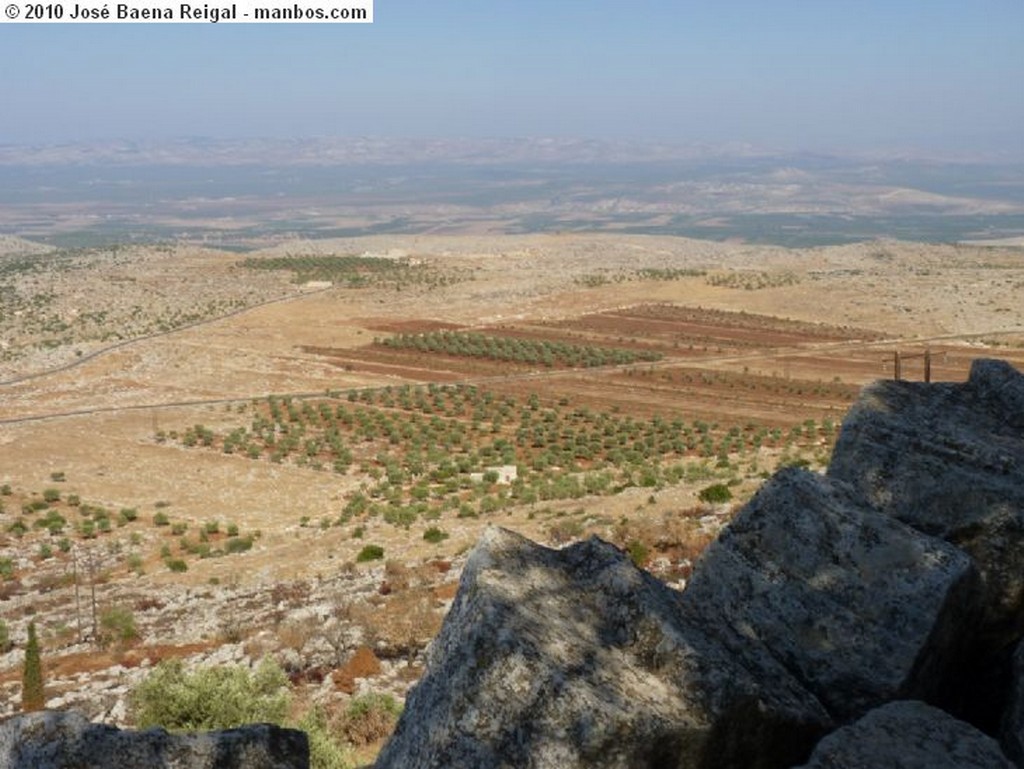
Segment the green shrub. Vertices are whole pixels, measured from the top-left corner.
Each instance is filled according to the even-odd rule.
[[[6,623],[0,618],[0,654],[5,653],[10,650],[12,645],[10,639],[9,629]]]
[[[154,514],[153,519],[154,525],[159,526],[165,526],[170,525],[170,520],[166,513],[160,512]]]
[[[126,523],[132,522],[136,520],[138,516],[138,512],[136,508],[122,508],[119,512],[119,521]]]
[[[5,580],[12,579],[14,575],[14,563],[12,558],[8,557],[0,557],[0,581]]]
[[[30,622],[28,629],[28,636],[24,658],[22,680],[22,712],[28,712],[39,711],[45,709],[44,681],[41,660],[41,654],[34,622]]]
[[[383,559],[384,555],[384,547],[377,545],[371,544],[365,546],[358,554],[356,558],[356,562],[365,562]]]
[[[642,566],[647,560],[649,556],[649,548],[643,543],[638,540],[633,540],[628,543],[626,550],[632,561],[638,566]]]
[[[129,608],[122,606],[113,606],[102,612],[99,619],[100,629],[100,639],[101,645],[106,646],[112,643],[121,645],[130,643],[138,639],[139,635],[135,623],[134,613]]]
[[[448,538],[449,534],[438,527],[432,526],[424,532],[423,537],[424,540],[433,544],[437,544]]]
[[[350,742],[357,745],[366,745],[382,738],[391,733],[403,707],[390,695],[386,694],[371,693],[355,697],[350,703],[341,721],[341,731]]]
[[[732,493],[726,484],[718,483],[702,489],[699,493],[699,499],[704,502],[711,504],[729,502],[732,498]]]
[[[330,733],[328,722],[321,709],[315,708],[306,713],[296,726],[307,733],[310,752],[310,769],[351,769],[355,764],[350,749],[344,745]]]
[[[226,553],[231,554],[235,554],[245,552],[251,549],[253,544],[253,539],[250,537],[240,538],[242,537],[232,537],[225,541],[224,548]]]
[[[135,726],[139,728],[158,726],[171,730],[206,730],[231,728],[250,723],[265,722],[282,724],[288,712],[289,698],[286,676],[278,665],[268,658],[263,660],[253,672],[243,666],[221,666],[201,668],[191,673],[186,672],[181,660],[169,660],[160,663],[130,694],[129,703]]]
[[[168,558],[164,561],[169,570],[176,573],[183,573],[188,571],[188,565],[183,559],[177,558],[179,559]]]

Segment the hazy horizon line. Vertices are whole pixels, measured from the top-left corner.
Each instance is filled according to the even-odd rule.
[[[311,134],[292,136],[270,135],[241,135],[233,136],[194,134],[169,135],[164,137],[113,136],[98,138],[34,141],[0,141],[0,163],[11,164],[11,158],[4,158],[5,153],[27,153],[78,148],[114,148],[119,145],[144,149],[172,146],[219,146],[263,144],[370,144],[404,146],[444,145],[451,148],[494,145],[559,148],[605,147],[623,151],[634,149],[639,153],[656,151],[673,159],[696,159],[700,157],[832,157],[841,159],[942,161],[949,162],[1024,162],[1024,149],[1010,148],[958,149],[903,143],[881,146],[808,145],[804,147],[735,140],[674,139],[631,139],[595,136],[527,135],[438,135],[426,136],[379,134]],[[620,163],[640,159],[620,158]]]

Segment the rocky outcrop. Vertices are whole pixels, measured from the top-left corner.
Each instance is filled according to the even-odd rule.
[[[841,722],[847,721],[891,700],[903,698],[933,699],[969,640],[961,631],[973,626],[977,576],[968,557],[946,542],[917,532],[890,517],[856,505],[845,486],[804,470],[788,469],[767,483],[707,550],[682,600],[715,623],[723,618],[753,644],[762,645]]]
[[[935,704],[977,724],[1002,726],[1006,749],[1024,730],[1012,707],[1006,710],[1010,646],[1021,636],[1024,587],[1024,378],[1003,363],[977,362],[967,384],[880,384],[867,389],[841,433],[833,466],[826,477],[789,469],[779,474],[743,509],[698,562],[686,592],[677,594],[638,569],[612,546],[595,539],[556,552],[501,530],[490,530],[469,558],[456,599],[428,658],[428,671],[412,693],[393,737],[378,760],[377,769],[404,767],[716,767],[796,767],[935,766],[1008,767],[996,742]]]
[[[137,732],[92,723],[75,712],[47,711],[16,716],[0,723],[0,769],[309,769],[309,748],[306,733],[265,724],[257,724],[229,730],[192,734],[170,734],[160,728]]]
[[[1009,677],[1009,687],[1000,725],[1000,741],[1007,756],[1019,766],[1024,768],[1024,643],[1019,643],[1012,658]]]
[[[428,671],[410,696],[395,735],[378,759],[377,768],[474,767],[698,767],[785,766],[800,760],[831,723],[825,709],[763,647],[750,643],[724,622],[710,627],[705,616],[691,615],[679,594],[637,568],[617,549],[594,538],[559,551],[544,548],[508,531],[492,527],[482,538],[468,561],[456,599],[428,658]]]
[[[982,577],[985,593],[982,630],[995,648],[1012,642],[1024,632],[1024,377],[1004,361],[978,360],[973,364],[968,382],[932,384],[904,382],[880,382],[866,388],[844,421],[828,471],[828,477],[850,483],[858,500],[919,530],[951,542],[972,556]]]
[[[955,719],[942,711],[919,702],[903,701],[892,703],[871,712],[858,721],[829,735],[816,747],[810,760],[802,769],[866,769],[870,767],[899,767],[903,769],[1013,769],[1013,765],[1002,754],[996,741],[969,725]]]

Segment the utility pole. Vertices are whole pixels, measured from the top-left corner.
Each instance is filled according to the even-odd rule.
[[[78,644],[82,642],[82,626],[80,600],[80,589],[78,567],[77,548],[72,548],[72,557],[74,584],[76,615],[77,637]]]

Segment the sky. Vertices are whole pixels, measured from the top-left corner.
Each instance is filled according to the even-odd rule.
[[[556,137],[718,144],[741,142],[764,148],[810,151],[901,151],[1024,156],[1024,0],[632,0],[376,0],[373,25],[265,24],[0,25],[0,144],[34,144],[119,138],[133,139],[364,136],[421,138]]]

